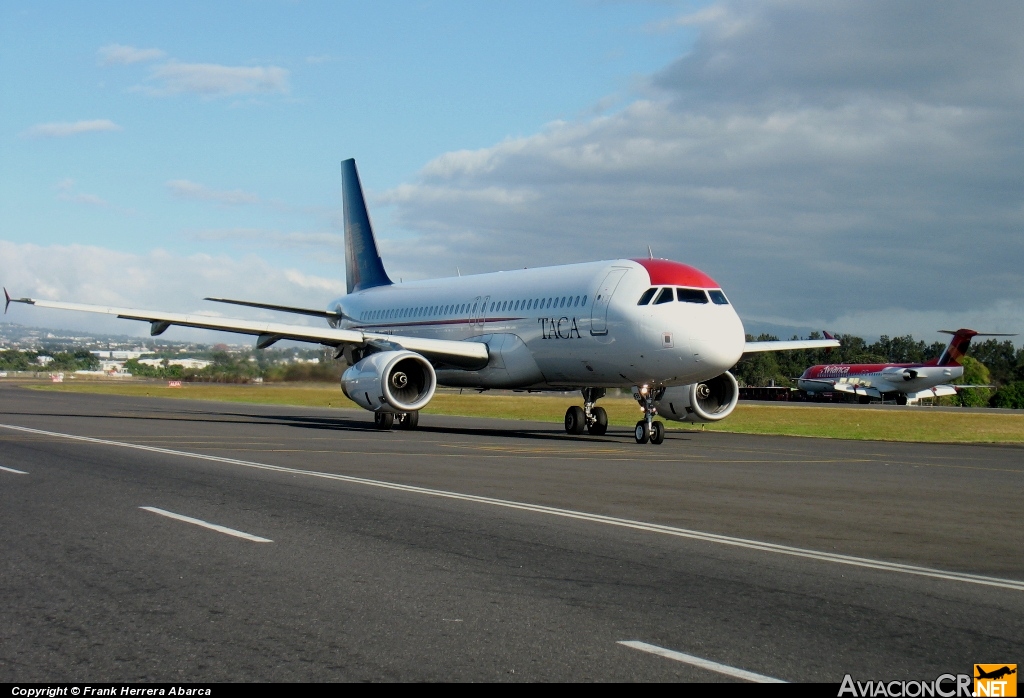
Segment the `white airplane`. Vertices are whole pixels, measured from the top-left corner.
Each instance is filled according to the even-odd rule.
[[[320,310],[219,298],[207,300],[325,318],[326,328],[22,298],[5,300],[47,308],[102,313],[151,323],[151,335],[159,335],[174,325],[254,335],[259,349],[283,339],[311,342],[334,347],[351,364],[340,379],[343,392],[354,402],[372,413],[379,429],[416,428],[419,411],[430,402],[438,385],[479,389],[554,390],[580,389],[584,403],[567,408],[564,430],[570,434],[603,435],[607,428],[607,412],[595,404],[611,388],[631,388],[645,415],[635,426],[635,442],[662,444],[666,431],[655,415],[678,421],[711,422],[726,418],[737,406],[738,384],[728,371],[744,353],[839,346],[836,340],[746,342],[742,322],[714,279],[692,266],[661,259],[622,259],[394,284],[386,273],[378,252],[354,160],[342,162],[347,294]]]

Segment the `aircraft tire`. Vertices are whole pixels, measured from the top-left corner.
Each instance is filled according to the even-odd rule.
[[[908,399],[906,395],[898,395],[896,398],[896,404],[899,405],[904,406],[908,404]]]
[[[858,397],[859,404],[869,404],[870,402],[870,396],[864,395]]]
[[[390,412],[374,412],[374,424],[377,429],[384,430],[389,430],[393,427],[394,421],[394,414]]]
[[[403,414],[399,425],[401,429],[408,430],[415,430],[418,426],[418,421],[419,411],[414,411]]]
[[[601,407],[593,407],[592,414],[595,423],[587,425],[587,430],[590,435],[595,436],[603,436],[607,431],[608,419],[606,410]]]
[[[645,444],[649,442],[651,438],[651,433],[645,420],[637,421],[635,428],[635,439],[637,444]]]
[[[650,443],[657,445],[662,444],[665,438],[665,427],[663,423],[659,421],[654,421],[652,425],[652,430],[650,436]]]
[[[586,425],[585,413],[581,407],[575,405],[569,407],[565,413],[564,424],[566,433],[573,435],[579,435],[584,432]]]

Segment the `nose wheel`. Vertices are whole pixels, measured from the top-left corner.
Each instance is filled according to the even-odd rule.
[[[644,444],[648,443],[659,445],[663,443],[665,438],[665,428],[663,423],[653,418],[658,413],[654,403],[664,394],[664,388],[651,389],[648,385],[644,385],[634,389],[634,395],[644,412],[644,418],[637,422],[635,428],[635,439],[637,444]]]

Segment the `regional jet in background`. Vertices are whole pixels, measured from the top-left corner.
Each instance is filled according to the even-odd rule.
[[[603,435],[607,428],[607,412],[595,403],[611,388],[631,388],[645,415],[635,426],[636,443],[663,443],[665,427],[654,415],[685,422],[713,422],[727,417],[737,405],[738,384],[729,371],[744,353],[839,346],[836,340],[745,342],[743,325],[719,284],[695,267],[663,259],[622,259],[394,284],[386,273],[377,248],[354,160],[342,162],[347,294],[321,310],[220,298],[207,300],[324,318],[328,326],[320,328],[288,324],[120,308],[7,296],[7,301],[58,309],[100,313],[151,323],[151,335],[160,335],[173,325],[254,335],[259,349],[284,339],[331,345],[350,365],[341,378],[341,390],[358,405],[372,412],[377,428],[416,428],[419,411],[430,402],[438,385],[479,389],[582,391],[582,404],[567,408],[564,429],[570,434]]]
[[[955,395],[959,389],[975,387],[993,387],[974,385],[953,385],[948,383],[963,375],[964,370],[960,361],[966,354],[972,339],[977,336],[1017,336],[1013,334],[979,333],[969,329],[960,329],[956,331],[944,330],[939,332],[954,335],[940,356],[925,363],[849,364],[816,365],[809,368],[797,379],[798,388],[812,394],[823,392],[842,392],[858,396],[862,404],[891,395],[900,406],[924,398]]]

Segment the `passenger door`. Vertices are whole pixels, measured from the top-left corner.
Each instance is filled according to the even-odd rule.
[[[628,270],[627,268],[613,268],[605,277],[598,289],[592,304],[591,326],[590,331],[592,335],[607,335],[607,316],[609,303],[617,286]]]

